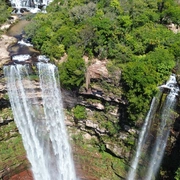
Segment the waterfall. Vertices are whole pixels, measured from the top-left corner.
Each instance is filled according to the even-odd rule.
[[[30,64],[24,64],[26,65],[19,64],[4,66],[4,72],[7,83],[8,93],[10,100],[11,106],[13,111],[15,123],[16,123],[20,133],[22,136],[23,143],[27,153],[27,156],[32,166],[32,170],[35,180],[76,180],[75,170],[71,155],[71,149],[69,144],[65,126],[64,122],[64,118],[59,81],[58,72],[56,66],[52,64],[48,63],[38,62],[37,65],[39,79],[40,83],[36,82],[31,80],[34,76],[31,72]],[[40,89],[37,91],[34,89]]]
[[[145,138],[147,131],[149,128],[150,127],[152,118],[154,114],[155,109],[156,111],[155,105],[157,104],[156,102],[156,98],[154,97],[151,103],[150,109],[146,117],[144,124],[140,133],[138,142],[136,151],[133,161],[132,159],[132,163],[130,171],[129,171],[127,179],[130,180],[134,180],[136,175],[137,168],[139,161],[139,160],[141,156],[142,150],[145,140]]]
[[[47,5],[51,2],[53,1],[51,0],[10,0],[11,4],[11,5],[15,10],[16,13],[21,14],[19,13],[24,12],[24,10],[30,11],[32,13],[36,13],[40,11],[41,11],[41,10],[43,6],[44,8],[45,9]],[[47,11],[43,11],[41,12],[45,12]]]
[[[135,155],[132,162],[130,170],[127,177],[128,180],[136,180],[138,175],[140,179],[142,175],[137,174],[139,164],[140,162],[144,169],[145,167],[145,173],[143,174],[146,174],[145,179],[143,176],[143,179],[148,180],[150,180],[154,178],[158,170],[161,163],[169,134],[172,116],[172,112],[175,106],[176,102],[176,95],[177,97],[179,91],[179,87],[177,85],[176,79],[175,75],[171,75],[170,78],[165,85],[161,85],[160,89],[162,93],[164,88],[165,89],[169,90],[169,93],[166,98],[163,105],[162,104],[161,111],[157,113],[159,113],[159,119],[160,123],[159,124],[158,131],[156,134],[156,138],[154,143],[153,148],[149,148],[151,152],[151,156],[150,157],[148,166],[146,168],[146,162],[145,158],[141,158],[142,153],[147,154],[149,153],[148,148],[144,148],[149,133],[151,136],[150,127],[151,127],[156,114],[158,110],[158,102],[156,102],[157,98],[154,97],[151,104],[150,109],[146,117],[144,124],[140,133],[136,151]]]
[[[147,174],[145,179],[147,180],[151,180],[156,174],[158,170],[164,154],[164,152],[169,134],[172,116],[172,112],[175,106],[176,102],[176,97],[178,94],[179,88],[176,81],[175,75],[171,75],[170,79],[169,80],[166,84],[161,87],[169,89],[170,91],[162,108],[162,111],[160,117],[160,123],[157,136],[155,142],[155,143],[148,167],[148,169]]]

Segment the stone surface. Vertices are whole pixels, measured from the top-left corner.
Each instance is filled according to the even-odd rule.
[[[109,142],[108,141],[105,145],[108,150],[112,152],[115,156],[122,158],[127,158],[127,160],[130,154],[130,151],[126,151],[125,148],[123,148],[113,143]]]
[[[17,174],[12,176],[13,177],[7,177],[6,179],[6,177],[2,180],[34,180],[33,175],[31,171],[32,170],[26,170],[24,171],[23,171]]]
[[[108,69],[107,71],[106,65],[107,61],[103,60],[104,61],[97,60],[99,59],[94,59],[94,63],[89,66],[87,70],[88,75],[89,73],[90,80],[92,77],[92,79],[107,78],[108,78]]]
[[[8,46],[11,44],[16,42],[16,39],[14,37],[10,37],[6,35],[2,35],[0,38],[0,66],[1,68],[3,64],[4,64],[9,60],[10,60],[9,52],[7,50]]]

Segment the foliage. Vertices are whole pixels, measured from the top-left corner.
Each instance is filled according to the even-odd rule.
[[[154,52],[150,52],[144,57],[140,58],[133,62],[128,63],[124,68],[123,79],[125,82],[125,88],[128,100],[129,100],[129,106],[128,106],[130,117],[133,120],[137,120],[139,114],[148,112],[147,111],[149,106],[149,102],[152,97],[156,94],[157,90],[157,86],[159,83],[159,85],[163,83],[164,79],[168,78],[170,71],[175,65],[174,56],[166,49],[164,49],[160,47],[157,47]]]
[[[69,53],[68,60],[59,65],[60,78],[62,85],[68,89],[74,89],[80,87],[84,81],[85,77],[85,63],[83,59],[81,57],[81,50],[77,50],[74,46],[71,46],[69,50]]]
[[[68,89],[78,89],[84,82],[86,69],[84,60],[82,59],[83,55],[93,58],[106,59],[110,61],[108,69],[111,71],[110,74],[116,76],[116,69],[122,69],[122,77],[121,82],[125,88],[116,90],[119,85],[119,79],[112,81],[114,83],[101,82],[97,85],[103,86],[105,94],[113,93],[119,97],[125,95],[128,102],[128,119],[130,124],[135,122],[146,114],[149,107],[149,103],[151,99],[157,92],[157,86],[163,83],[168,77],[175,65],[179,72],[180,52],[180,33],[176,34],[167,29],[167,25],[173,23],[176,25],[180,25],[180,7],[176,0],[125,0],[98,0],[94,1],[86,0],[54,0],[47,8],[47,14],[38,14],[32,19],[30,24],[26,28],[26,36],[31,39],[36,48],[41,51],[52,59],[60,59],[66,52],[68,56],[67,60],[58,65],[59,69],[61,84]],[[93,118],[97,120],[101,128],[105,128],[112,136],[119,131],[118,122],[111,121],[111,118],[99,112],[94,114]],[[80,119],[85,118],[84,109],[80,106],[76,106],[74,113],[75,118]],[[179,171],[177,171],[176,179],[179,178]],[[130,140],[128,144],[134,144]],[[101,149],[105,149],[102,145]]]
[[[75,119],[79,120],[86,119],[87,116],[86,111],[84,106],[77,105],[73,110],[74,115]]]
[[[178,25],[180,24],[180,18],[179,20],[180,12],[180,6],[176,4],[178,3],[177,2],[173,0],[160,0],[158,3],[158,8],[160,12],[161,20],[162,23],[172,23],[172,22]]]
[[[155,68],[151,65],[147,65],[146,61],[140,60],[138,61],[128,63],[126,67],[124,68],[123,79],[125,82],[125,88],[128,100],[129,100],[129,105],[128,107],[130,118],[131,119],[136,121],[140,113],[146,113],[148,109],[148,104],[150,99],[156,92],[156,86],[158,82],[157,81]]]
[[[82,58],[84,54],[90,57],[97,57],[100,59],[108,59],[118,66],[118,68],[123,67],[123,83],[126,85],[124,91],[129,103],[129,120],[137,120],[139,116],[145,114],[148,108],[150,100],[157,90],[156,87],[166,80],[172,69],[179,60],[180,54],[180,47],[179,34],[175,34],[171,31],[167,29],[165,25],[172,23],[179,24],[180,14],[180,7],[175,0],[134,0],[122,1],[112,0],[108,1],[104,0],[92,1],[88,0],[64,1],[54,0],[47,8],[47,14],[38,14],[31,20],[32,22],[26,29],[26,33],[27,37],[31,38],[36,48],[40,50],[52,59],[59,59],[64,53],[68,53],[68,59],[59,65],[61,84],[68,89],[74,89],[78,88],[83,84],[85,77],[85,64]],[[105,87],[111,87],[109,85]]]
[[[0,20],[0,25],[4,23],[6,20],[7,22],[8,17],[10,17],[10,14],[12,10],[12,8],[11,8],[7,5],[5,0],[0,0],[0,15],[1,13]]]
[[[85,139],[83,139],[83,143],[80,142],[75,140],[73,143],[76,149],[76,150],[73,156],[75,160],[75,161],[79,162],[85,171],[86,173],[86,178],[100,179],[104,179],[119,180],[119,177],[120,176],[125,177],[126,173],[127,166],[123,159],[115,157],[109,153],[104,152],[105,146],[104,144],[100,144],[96,142],[92,142],[93,138],[91,140]],[[81,134],[81,138],[83,137]]]
[[[13,170],[21,164],[25,166],[27,162],[27,161],[25,158],[26,153],[24,149],[21,137],[14,122],[10,122],[8,125],[0,127],[0,141],[1,139],[0,148],[0,155],[1,153],[0,160],[0,169],[4,169],[4,165],[9,164],[11,164],[10,168]],[[9,162],[13,162],[12,164]]]
[[[176,172],[175,180],[179,180],[180,178],[180,166]]]

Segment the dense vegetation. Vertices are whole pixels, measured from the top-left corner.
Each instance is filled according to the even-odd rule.
[[[0,25],[2,25],[6,20],[7,22],[7,18],[9,17],[12,10],[9,6],[8,8],[8,5],[7,5],[5,0],[0,0],[0,15],[1,13],[0,20]]]
[[[174,24],[178,27],[180,24],[180,8],[179,1],[169,0],[119,0],[68,0],[54,0],[47,9],[47,14],[38,14],[32,20],[32,22],[26,30],[26,34],[32,41],[36,48],[56,62],[66,53],[68,55],[68,59],[59,64],[61,82],[64,87],[70,89],[77,89],[84,84],[86,67],[82,58],[84,54],[90,58],[107,59],[111,62],[111,68],[119,67],[122,71],[122,81],[124,89],[124,93],[128,101],[128,110],[129,123],[133,124],[145,114],[149,107],[149,103],[151,99],[158,91],[157,86],[163,83],[167,80],[172,71],[178,71],[180,56],[180,33],[175,33],[168,29],[168,25]],[[77,120],[85,117],[84,111],[82,107],[78,106],[74,109],[74,115]],[[179,171],[177,170],[175,179],[180,179]],[[114,134],[114,127],[111,133]],[[97,119],[101,119],[98,115]]]
[[[65,88],[74,90],[80,88],[83,84],[85,80],[86,65],[82,57],[85,55],[91,58],[95,57],[101,60],[106,59],[110,62],[112,69],[118,68],[122,69],[122,81],[124,89],[124,93],[128,101],[128,110],[129,124],[133,124],[144,115],[149,107],[149,103],[152,97],[156,94],[158,85],[163,83],[168,77],[171,72],[177,70],[178,65],[180,58],[180,34],[175,34],[166,27],[171,24],[180,25],[180,10],[179,1],[175,0],[107,0],[54,0],[47,9],[47,14],[38,14],[31,19],[31,23],[26,29],[26,36],[31,39],[36,48],[49,57],[58,64],[60,73],[61,83]],[[92,118],[99,120],[100,125],[109,131],[111,137],[119,131],[119,126],[115,130],[114,126],[119,122],[109,121],[112,117],[106,117],[102,112],[98,112]],[[85,119],[87,115],[84,107],[77,105],[73,110],[75,121]],[[0,0],[1,5],[0,10],[1,14],[0,25],[6,20],[10,13],[4,1]],[[61,63],[57,63],[64,54],[68,54],[67,59]],[[178,168],[175,179],[180,179],[180,170]],[[103,144],[98,146],[102,150],[105,148]],[[103,125],[103,119],[109,119]],[[129,144],[133,144],[132,143],[129,139]],[[110,86],[108,83],[106,86]],[[28,19],[32,16],[31,14]]]
[[[85,64],[81,56],[86,55],[91,58],[96,57],[100,59],[108,59],[112,61],[114,66],[118,66],[123,68],[123,74],[122,78],[124,83],[125,91],[129,104],[128,112],[130,120],[135,121],[140,114],[146,113],[149,106],[149,101],[157,90],[157,85],[162,84],[168,77],[173,68],[179,60],[180,45],[180,34],[175,34],[165,26],[173,23],[180,25],[180,7],[176,1],[172,0],[145,0],[130,0],[126,1],[110,0],[93,1],[87,0],[65,1],[54,0],[47,9],[48,14],[37,14],[26,31],[27,36],[32,39],[33,45],[43,53],[47,55],[52,59],[59,59],[64,53],[68,53],[68,60],[59,65],[60,71],[61,82],[64,87],[71,89],[80,87],[84,83]]]

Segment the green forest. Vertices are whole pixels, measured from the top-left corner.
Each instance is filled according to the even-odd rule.
[[[146,114],[149,108],[149,103],[152,98],[158,91],[157,87],[166,81],[172,72],[179,73],[180,49],[180,33],[175,33],[167,27],[173,23],[177,28],[180,23],[180,5],[178,1],[170,0],[89,0],[54,0],[47,8],[47,14],[40,13],[31,19],[31,23],[26,29],[26,36],[31,39],[34,46],[53,61],[57,60],[66,53],[68,57],[67,61],[59,64],[60,78],[62,86],[67,89],[78,90],[85,82],[85,76],[86,68],[84,60],[82,58],[84,55],[90,58],[107,59],[112,62],[111,66],[122,68],[122,81],[125,95],[128,101],[128,114],[129,122],[133,124],[140,117]],[[180,168],[177,172],[176,179],[180,179]]]
[[[8,5],[5,0],[0,0],[0,15],[1,13],[0,20],[0,25],[1,25],[5,22],[7,21],[8,17],[10,17],[10,14],[12,10],[12,8],[8,6]]]
[[[177,1],[171,0],[129,0],[125,1],[111,0],[98,0],[94,1],[86,0],[75,0],[65,1],[54,0],[47,8],[47,14],[41,13],[32,18],[31,23],[26,29],[26,36],[31,39],[34,46],[44,54],[50,57],[52,61],[58,59],[66,53],[68,54],[68,60],[58,65],[59,67],[61,82],[62,86],[68,89],[77,89],[82,86],[85,80],[85,73],[86,69],[84,61],[82,58],[84,54],[90,58],[107,59],[112,61],[112,66],[119,67],[123,70],[122,79],[124,87],[124,91],[129,103],[128,112],[130,121],[135,121],[140,114],[146,113],[149,107],[149,101],[157,93],[157,86],[163,83],[169,76],[173,69],[177,71],[178,64],[180,56],[180,34],[169,30],[167,26],[173,23],[177,26],[180,24],[180,7]]]
[[[61,85],[64,88],[78,91],[79,88],[85,84],[85,79],[86,65],[82,57],[87,55],[90,59],[97,58],[100,60],[106,59],[111,62],[112,68],[119,67],[122,71],[122,76],[123,92],[128,102],[128,119],[131,125],[134,125],[137,119],[145,115],[149,108],[149,103],[152,98],[158,91],[157,87],[166,81],[171,73],[180,73],[180,33],[176,33],[169,29],[170,25],[174,24],[175,29],[179,27],[180,23],[180,2],[177,0],[54,0],[47,8],[47,13],[39,13],[35,15],[30,15],[25,17],[32,22],[26,27],[25,32],[27,38],[31,40],[35,48],[50,58],[52,62],[56,63],[59,69]],[[1,15],[0,23],[3,23],[7,18],[10,11]],[[1,0],[0,13],[5,12],[6,4]],[[67,60],[61,63],[56,62],[67,53]],[[176,180],[180,179],[180,167],[176,174]],[[84,114],[80,115],[77,108],[76,116],[85,116]]]

